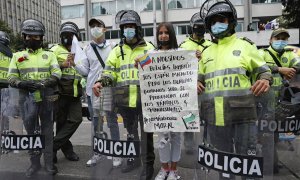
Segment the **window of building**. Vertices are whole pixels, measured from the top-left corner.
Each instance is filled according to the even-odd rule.
[[[153,9],[153,0],[135,0],[135,10],[138,11],[152,11]],[[161,4],[160,0],[156,0],[156,10],[161,10]]]
[[[243,0],[230,0],[230,2],[234,5],[243,5]]]
[[[189,25],[179,25],[175,27],[176,34],[179,35],[184,35],[188,34],[189,30],[189,28],[188,30]]]
[[[196,6],[196,1],[200,1],[198,0],[194,1],[196,0],[168,0],[168,9],[173,9],[188,8],[192,8]]]
[[[117,11],[124,10],[130,10],[134,9],[134,1],[132,0],[120,0],[116,1],[117,3]]]
[[[147,27],[145,28],[144,29],[144,36],[153,36],[154,35],[153,31],[153,27]]]
[[[81,31],[80,34],[81,41],[86,41],[87,40],[86,37],[86,32],[85,31]]]
[[[111,30],[110,33],[110,39],[116,39],[120,38],[119,35],[119,30]]]
[[[238,22],[236,27],[235,30],[236,32],[240,32],[243,31],[243,23],[242,22]]]
[[[92,16],[106,15],[111,14],[115,14],[116,12],[116,1],[108,1],[108,2],[92,3]]]
[[[252,0],[253,5],[255,3],[280,3],[283,1],[281,0]]]
[[[201,7],[206,0],[196,0],[196,7]]]
[[[63,5],[61,9],[62,19],[65,19],[80,18],[84,16],[84,5],[82,4],[80,5],[64,6]]]

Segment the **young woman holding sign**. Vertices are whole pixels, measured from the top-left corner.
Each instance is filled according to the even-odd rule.
[[[162,166],[160,170],[154,180],[163,180],[167,177],[167,180],[175,180],[180,178],[177,173],[177,163],[180,159],[181,151],[181,134],[178,132],[158,132],[158,148],[160,159]],[[162,51],[174,49],[178,49],[177,41],[174,29],[172,24],[167,22],[162,22],[158,27],[156,33],[156,38],[158,46],[157,49],[158,51],[162,50]]]

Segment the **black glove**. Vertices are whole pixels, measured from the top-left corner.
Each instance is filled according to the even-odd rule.
[[[53,86],[57,85],[58,81],[58,78],[54,76],[50,76],[50,78],[46,79],[41,82],[45,87],[55,87]]]
[[[31,93],[44,87],[45,86],[41,83],[36,83],[32,81],[22,81],[18,84],[18,88],[30,91]]]

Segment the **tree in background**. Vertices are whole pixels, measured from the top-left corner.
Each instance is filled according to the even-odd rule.
[[[284,21],[285,19],[284,25],[285,23],[288,28],[300,28],[300,0],[282,0],[282,3],[284,7],[283,16]]]
[[[10,39],[10,48],[11,48],[13,52],[15,52],[23,48],[23,42],[21,37],[20,34],[14,35],[12,30],[7,24],[7,23],[1,20],[0,21],[0,30],[5,32],[9,35]]]

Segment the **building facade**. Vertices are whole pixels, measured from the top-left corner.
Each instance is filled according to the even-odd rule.
[[[115,16],[118,11],[131,9],[137,11],[141,18],[146,39],[153,39],[154,20],[155,18],[157,24],[165,21],[172,22],[175,28],[176,33],[178,37],[178,41],[181,42],[190,31],[189,20],[194,13],[199,12],[200,8],[205,1],[206,0],[156,0],[155,2],[156,12],[154,16],[153,9],[153,0],[71,0],[61,0],[62,12],[62,23],[66,21],[72,21],[76,23],[81,30],[81,35],[83,40],[89,40],[90,38],[87,22],[91,18],[98,18],[104,21],[108,29],[106,36],[107,39],[118,39],[119,37],[118,27],[115,27]],[[237,32],[243,32],[247,30],[247,26],[252,22],[252,27],[255,33],[257,31],[259,23],[267,23],[282,15],[282,7],[281,0],[230,0],[237,10],[238,18],[238,24],[236,28]]]
[[[23,21],[28,18],[33,18],[39,20],[44,24],[46,29],[45,40],[50,43],[54,43],[59,41],[59,27],[61,23],[61,11],[60,0],[0,0],[0,19],[7,23],[9,27],[13,30],[14,34],[20,33],[20,26]]]

